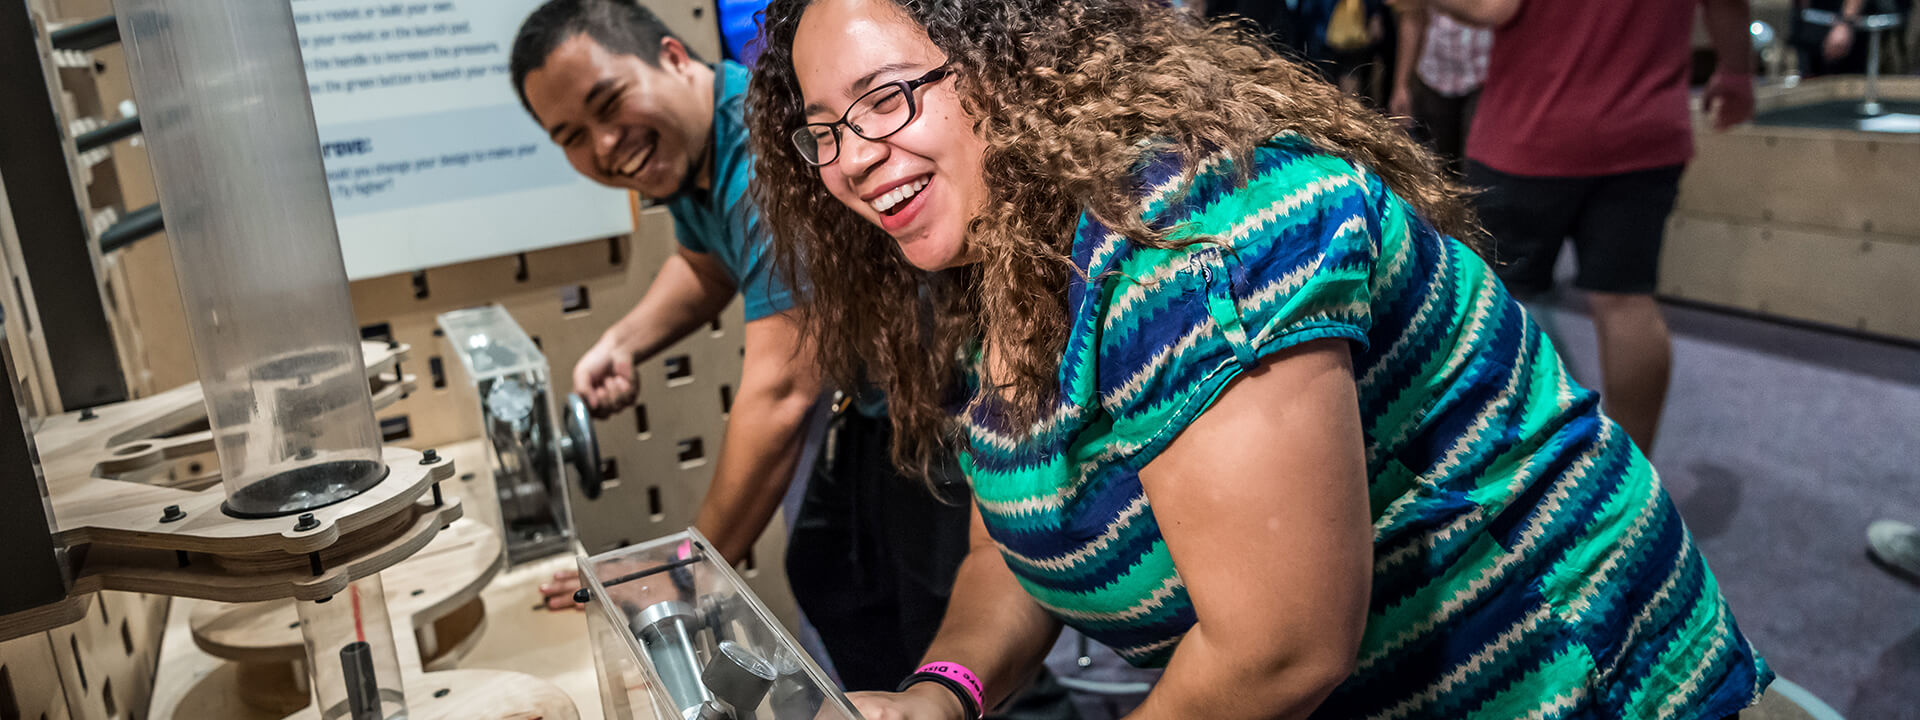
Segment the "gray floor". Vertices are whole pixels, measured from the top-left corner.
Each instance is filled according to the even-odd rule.
[[[1778,672],[1816,695],[1851,720],[1920,719],[1920,589],[1880,570],[1863,551],[1866,525],[1881,516],[1920,524],[1920,348],[1888,344],[1702,309],[1668,306],[1668,318],[1675,335],[1675,373],[1654,461],[1736,612],[1742,628]],[[1597,351],[1582,297],[1569,293],[1531,306],[1583,382],[1597,386]],[[1106,680],[1151,679],[1096,649],[1093,668],[1079,670],[1071,637],[1057,647],[1049,664],[1064,675]],[[1138,698],[1082,696],[1086,720],[1118,717]]]

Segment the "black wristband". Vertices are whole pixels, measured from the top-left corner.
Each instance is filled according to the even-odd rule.
[[[933,682],[946,688],[958,698],[964,710],[969,718],[979,719],[984,717],[983,711],[975,702],[971,693],[956,681],[943,675],[927,672],[919,672],[907,677],[898,687],[896,692],[903,692],[913,685],[923,682]]]

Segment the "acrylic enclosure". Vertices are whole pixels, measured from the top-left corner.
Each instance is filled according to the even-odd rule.
[[[504,543],[511,564],[546,556],[565,548],[570,537],[562,438],[548,363],[542,351],[503,307],[492,305],[439,314],[437,322],[463,373],[465,382],[476,396],[482,428],[492,452],[493,477],[500,506]]]
[[[301,601],[296,604],[308,657],[308,669],[321,720],[404,720],[408,715],[402,688],[402,674],[381,579],[377,573],[352,582],[346,590],[322,602]]]
[[[858,713],[703,537],[692,530],[580,560],[588,601],[586,610],[599,673],[605,718],[613,720],[858,720]]]
[[[231,515],[261,517],[296,513],[349,498],[385,477],[374,414],[290,3],[252,0],[116,0],[116,9],[145,139],[160,198]]]

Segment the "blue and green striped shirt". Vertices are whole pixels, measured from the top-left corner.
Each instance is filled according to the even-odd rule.
[[[1574,383],[1546,337],[1472,249],[1435,231],[1371,173],[1291,140],[1277,139],[1257,151],[1244,177],[1224,155],[1209,159],[1183,191],[1176,163],[1158,163],[1140,177],[1142,215],[1177,238],[1216,238],[1173,251],[1141,246],[1083,215],[1072,258],[1088,278],[1069,287],[1071,330],[1060,370],[1060,404],[1036,425],[1016,434],[979,410],[967,417],[969,441],[963,460],[988,529],[1020,583],[1051,613],[1141,666],[1163,666],[1197,618],[1137,474],[1208,407],[1231,380],[1284,348],[1322,337],[1350,341],[1364,433],[1375,549],[1369,613],[1356,670],[1315,715],[1338,718],[1722,718],[1755,701],[1773,675],[1747,642],[1652,468],[1619,427],[1601,414],[1595,394]]]

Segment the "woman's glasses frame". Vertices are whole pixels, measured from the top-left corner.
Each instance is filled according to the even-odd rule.
[[[944,64],[914,79],[889,82],[875,87],[854,101],[837,121],[823,123],[808,123],[796,129],[790,137],[801,159],[812,167],[823,167],[836,161],[841,149],[841,127],[845,128],[861,138],[871,141],[879,141],[897,133],[917,119],[920,109],[914,93],[918,88],[941,80],[950,73]],[[905,119],[896,126],[882,132],[876,131],[871,134],[853,121],[852,114],[871,99],[889,92],[899,93],[909,107]],[[823,158],[818,157],[818,140],[824,134],[828,134],[834,139],[830,154]]]

